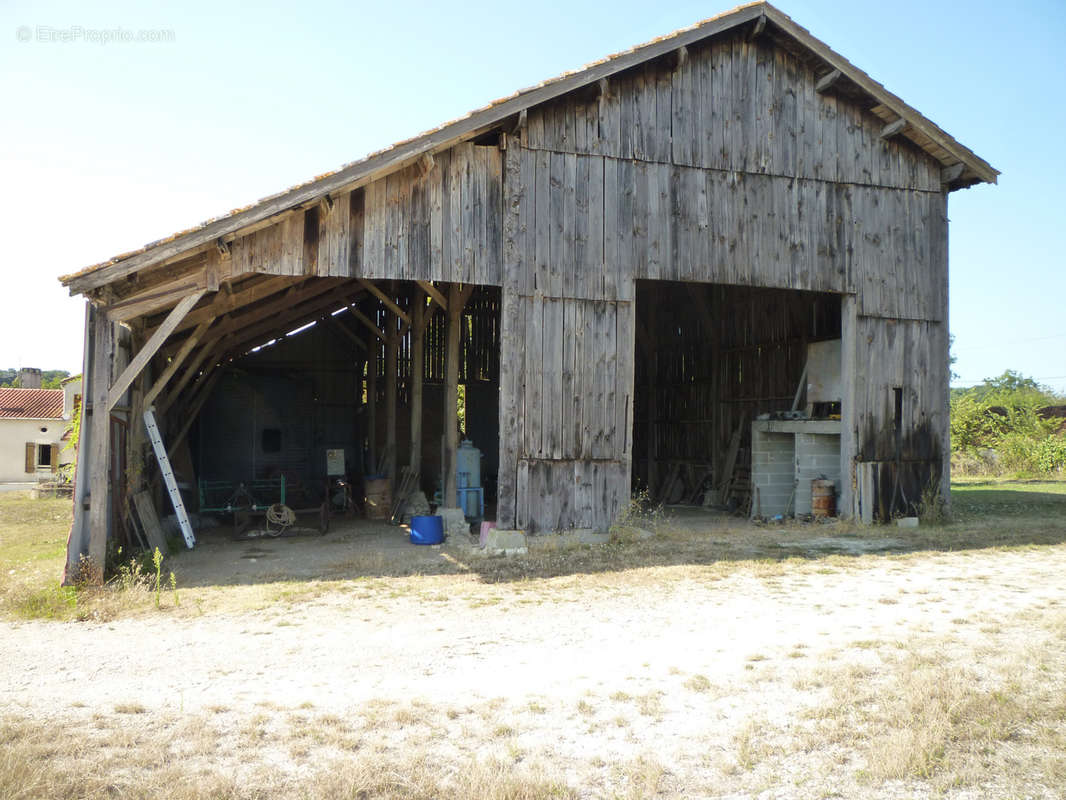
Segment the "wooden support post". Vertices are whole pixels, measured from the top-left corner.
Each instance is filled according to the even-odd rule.
[[[367,397],[368,401],[367,418],[367,434],[369,465],[371,472],[376,474],[377,468],[377,382],[378,360],[381,349],[381,343],[377,337],[368,338],[367,345],[368,354],[367,367]],[[373,330],[378,331],[377,326],[373,325]]]
[[[840,451],[841,494],[838,513],[842,516],[860,520],[860,498],[856,459],[858,448],[858,421],[856,400],[861,371],[858,359],[858,331],[857,300],[855,295],[841,295],[841,387],[842,391]],[[861,498],[868,503],[872,498]]]
[[[456,459],[458,446],[458,417],[457,413],[461,317],[464,304],[459,284],[452,283],[449,289],[446,326],[445,384],[444,399],[444,456],[442,465],[443,507],[454,507],[458,505],[457,488]]]
[[[647,368],[647,467],[648,493],[655,499],[658,488],[657,437],[657,357],[657,339],[656,306],[658,298],[654,296],[656,290],[653,283],[649,282],[646,294],[648,298],[648,319],[647,330],[649,353]]]
[[[397,319],[391,315],[387,315],[387,336],[385,344],[385,397],[386,427],[385,452],[386,461],[385,470],[391,486],[395,491],[396,466],[397,462],[396,452],[397,432],[397,386],[398,380],[397,371],[398,349],[400,336]]]
[[[411,416],[410,429],[410,447],[409,470],[420,475],[422,471],[422,416],[423,394],[425,310],[426,300],[422,290],[415,291],[411,312],[412,323],[411,333],[410,412]]]
[[[109,394],[111,383],[111,369],[114,345],[114,326],[102,309],[93,308],[93,330],[94,340],[91,385],[91,446],[88,463],[79,466],[88,470],[90,481],[89,547],[88,552],[90,574],[82,576],[96,582],[102,582],[105,563],[110,522],[109,481],[110,465],[110,417]]]

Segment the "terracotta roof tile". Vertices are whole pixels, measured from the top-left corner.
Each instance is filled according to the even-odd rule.
[[[63,406],[63,389],[38,389],[0,388],[0,418],[58,419],[62,418]]]

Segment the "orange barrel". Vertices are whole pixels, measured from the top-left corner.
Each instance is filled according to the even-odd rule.
[[[388,478],[379,478],[375,479],[366,479],[365,484],[365,514],[368,519],[387,519],[390,515],[392,502],[390,485]]]
[[[812,517],[817,518],[832,517],[836,515],[835,502],[835,485],[833,481],[821,479],[816,479],[811,481],[812,501]]]

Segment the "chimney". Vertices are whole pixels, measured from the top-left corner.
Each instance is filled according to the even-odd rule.
[[[40,389],[42,385],[42,370],[35,368],[21,368],[18,375],[19,387],[29,389]]]

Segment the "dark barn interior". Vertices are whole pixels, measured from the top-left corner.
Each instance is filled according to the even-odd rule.
[[[633,484],[646,490],[651,500],[668,503],[703,503],[707,489],[730,483],[727,496],[716,497],[716,504],[747,510],[751,501],[752,421],[760,415],[791,410],[797,399],[797,388],[803,383],[809,344],[841,339],[841,300],[838,294],[686,282],[638,281],[636,289],[637,326],[634,388],[635,398]]]
[[[418,488],[429,498],[440,497],[444,454],[447,321],[415,283],[394,282],[385,293],[396,306],[413,318],[415,303],[423,303],[423,335],[400,323],[392,345],[387,334],[397,318],[378,297],[366,293],[287,333],[274,333],[225,365],[190,428],[187,453],[175,454],[175,464],[187,481],[195,479],[201,504],[218,507],[239,484],[261,486],[284,477],[288,498],[305,507],[323,502],[331,477],[327,468],[327,452],[343,450],[343,465],[357,508],[363,504],[368,476],[391,475],[417,461]],[[473,288],[462,312],[459,340],[457,419],[460,439],[470,443],[481,452],[481,483],[489,510],[494,503],[499,444],[498,408],[500,288],[484,286]],[[413,393],[421,393],[420,426],[413,418]],[[420,448],[413,447],[412,431],[419,431]],[[414,369],[422,371],[419,387],[413,379]],[[421,347],[421,359],[415,359],[415,347]]]

